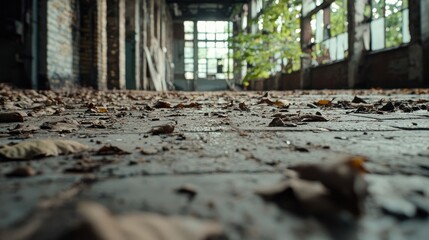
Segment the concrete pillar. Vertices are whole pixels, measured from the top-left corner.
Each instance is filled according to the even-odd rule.
[[[141,52],[141,89],[146,90],[149,88],[147,75],[148,73],[146,56],[143,48],[148,46],[148,30],[149,24],[148,5],[148,1],[150,0],[142,0],[142,7],[141,11],[142,13],[141,17],[142,21],[141,24],[142,28],[141,35],[142,39],[140,52]]]
[[[364,24],[364,19],[365,1],[347,1],[348,15],[348,43],[349,47],[348,54],[348,88],[354,88],[363,84],[362,80],[360,76],[359,71],[360,66],[365,54],[364,37],[365,30],[368,26],[368,24]]]
[[[300,88],[305,89],[310,87],[311,81],[311,73],[310,71],[312,59],[311,52],[312,54],[311,41],[312,32],[311,25],[311,15],[308,15],[309,11],[306,8],[312,4],[312,0],[303,0],[301,23],[301,45],[302,53],[301,60],[300,83]]]
[[[125,0],[107,0],[107,49],[107,69],[108,67],[107,76],[107,87],[110,89],[125,89]]]
[[[409,45],[409,50],[408,54],[409,58],[408,80],[414,82],[415,87],[423,85],[423,76],[424,72],[423,61],[422,31],[422,27],[425,23],[421,21],[422,17],[422,13],[419,11],[422,7],[422,3],[419,1],[409,1],[409,26],[411,38]],[[426,0],[421,2],[427,2]],[[427,15],[425,12],[423,15]]]
[[[139,18],[139,0],[127,0],[126,3],[126,62],[125,60],[126,68],[126,89],[139,89],[139,76],[140,72],[138,67],[140,64],[139,51],[139,41],[140,37],[139,24],[138,20]]]
[[[420,0],[420,17],[421,15],[420,24],[421,40],[423,51],[423,82],[424,86],[429,87],[429,13],[429,1],[425,0]],[[410,1],[409,0],[410,4],[415,1]],[[411,9],[410,12],[411,14]]]

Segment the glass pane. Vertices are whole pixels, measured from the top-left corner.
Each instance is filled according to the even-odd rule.
[[[198,73],[198,78],[207,78],[207,74],[205,73]]]
[[[198,33],[199,32],[205,32],[206,30],[206,22],[202,21],[198,21],[197,26]]]
[[[398,13],[402,8],[402,0],[386,0],[385,16],[387,17],[388,16],[392,14]]]
[[[316,24],[315,37],[316,43],[319,43],[323,41],[324,40],[323,35],[324,26],[323,21],[323,11],[319,11],[316,15]]]
[[[192,58],[194,55],[194,49],[192,48],[185,48],[185,50],[184,54],[185,58]]]
[[[198,72],[201,73],[206,73],[207,69],[206,70],[206,65],[205,64],[203,65],[199,65],[198,68]]]
[[[198,42],[198,47],[201,48],[205,48],[206,47],[206,43],[204,42]]]
[[[188,47],[193,48],[193,42],[186,41],[185,43],[185,47]]]
[[[206,58],[207,56],[207,49],[198,49],[198,58]]]
[[[189,64],[185,65],[185,71],[188,72],[193,72],[194,71],[194,67],[193,64]]]
[[[217,49],[215,48],[208,48],[207,58],[216,58],[216,53]]]
[[[207,34],[207,40],[215,40],[215,34],[211,33]]]
[[[409,43],[411,39],[409,27],[409,11],[410,10],[406,9],[404,11],[403,9],[403,14],[402,29],[403,39],[403,43]]]
[[[192,33],[194,29],[193,30],[194,26],[194,23],[191,21],[186,21],[185,20],[184,25],[185,32],[189,32]]]
[[[198,33],[198,40],[205,40],[206,38],[204,33]]]
[[[193,79],[194,77],[194,76],[193,72],[186,72],[185,75],[185,79]]]
[[[216,23],[216,30],[218,33],[222,33],[227,32],[226,24],[227,23],[223,21],[219,21],[217,22]]]
[[[384,48],[385,46],[385,35],[384,18],[380,18],[371,22],[371,49],[374,50],[379,50]]]
[[[208,21],[210,22],[206,22],[206,31],[212,33],[216,32],[216,25],[214,21]]]
[[[215,42],[207,42],[207,48],[215,48]]]
[[[193,40],[193,33],[189,33],[191,34],[188,33],[186,34],[185,35],[185,40]]]
[[[194,60],[193,58],[185,58],[184,60],[185,64],[193,64]]]

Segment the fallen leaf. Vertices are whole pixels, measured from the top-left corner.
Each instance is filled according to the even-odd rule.
[[[192,102],[188,104],[181,103],[177,104],[174,108],[184,109],[185,108],[199,108],[200,106],[200,104],[193,102]]]
[[[290,122],[285,121],[281,118],[279,117],[274,118],[271,122],[270,122],[268,126],[271,127],[297,127],[297,124]]]
[[[329,120],[324,117],[319,115],[308,114],[304,114],[306,115],[301,115],[299,118],[300,121],[303,122],[325,122]]]
[[[145,147],[141,149],[141,153],[144,155],[153,155],[158,153],[158,150],[156,148],[152,147]]]
[[[79,123],[75,120],[69,119],[63,119],[65,120],[54,122],[46,122],[42,124],[40,128],[43,129],[47,129],[52,132],[66,133],[70,133],[74,131],[77,131],[79,127]]]
[[[322,99],[324,100],[320,100],[316,102],[313,103],[317,106],[330,106],[332,105],[332,101],[330,100]]]
[[[395,109],[395,107],[392,102],[389,102],[387,103],[380,108],[379,110],[389,112],[393,112]]]
[[[153,107],[156,108],[170,108],[172,107],[170,102],[165,101],[161,100],[158,100],[154,105]]]
[[[115,216],[109,213],[107,209],[100,205],[95,203],[84,202],[79,204],[78,209],[78,213],[83,217],[84,221],[79,228],[74,230],[70,235],[75,237],[72,239],[80,239],[91,235],[93,240],[190,240],[227,239],[222,228],[217,222],[197,219],[189,217],[182,217],[176,216],[172,217],[168,217],[156,214],[142,213],[132,213],[120,216]]]
[[[29,177],[34,176],[38,173],[30,166],[24,166],[22,167],[18,167],[13,170],[5,175],[8,177]]]
[[[175,126],[171,124],[167,124],[165,125],[152,127],[151,132],[154,135],[166,134],[170,134],[174,132]]]
[[[249,107],[244,103],[246,102],[243,102],[239,103],[239,109],[242,111],[250,111]]]
[[[106,145],[102,147],[96,152],[96,155],[127,155],[132,153],[125,151],[118,147],[110,145]]]
[[[271,104],[279,108],[289,108],[290,106],[290,102],[286,100],[277,100]]]
[[[52,140],[48,139],[46,140],[40,140],[24,141],[12,146],[7,146],[7,145],[0,149],[0,154],[4,159],[15,160],[28,160],[43,157],[63,155],[73,153],[80,152],[88,149],[88,147],[80,143],[74,141],[68,140]]]
[[[268,201],[274,202],[283,209],[313,214],[333,214],[346,211],[356,216],[360,215],[363,210],[363,203],[367,195],[367,185],[362,175],[366,170],[363,165],[367,158],[356,156],[352,156],[344,159],[318,164],[304,164],[289,168],[298,174],[287,179],[272,187],[259,190],[256,193]]]
[[[186,195],[189,199],[193,199],[197,194],[197,187],[191,184],[185,184],[175,189],[175,191],[176,193]]]
[[[14,111],[16,112],[6,112],[0,113],[0,123],[4,123],[19,122],[24,122],[24,118],[28,116],[27,115],[25,112],[18,111]]]
[[[16,135],[22,134],[26,134],[33,133],[39,130],[40,128],[36,126],[29,124],[17,124],[13,129],[9,131],[9,134]]]
[[[367,102],[361,98],[360,98],[357,96],[355,96],[352,101],[352,103],[357,103],[355,104],[360,103],[365,103],[366,105]]]

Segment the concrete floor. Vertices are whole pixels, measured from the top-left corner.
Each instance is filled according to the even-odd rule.
[[[4,87],[0,90],[3,111],[22,110],[29,115],[22,124],[35,127],[30,133],[24,130],[18,134],[11,134],[17,123],[0,123],[0,145],[35,139],[60,138],[77,141],[95,150],[109,144],[131,153],[127,155],[96,156],[92,151],[64,156],[50,157],[27,161],[0,161],[0,239],[60,239],[80,222],[75,207],[82,201],[94,201],[103,205],[115,214],[121,214],[138,211],[216,220],[220,223],[229,239],[426,239],[429,232],[429,94],[428,90],[386,91],[375,90],[361,91],[319,91],[271,92],[269,98],[288,100],[291,105],[286,109],[259,103],[264,93],[248,92],[186,93],[118,92],[52,92],[14,91]],[[333,223],[311,215],[301,216],[280,209],[274,204],[265,201],[255,194],[256,189],[274,185],[284,178],[285,168],[304,163],[320,163],[344,155],[362,155],[369,158],[366,167],[369,172],[365,177],[370,195],[365,201],[365,213],[359,218],[336,219]],[[328,122],[297,122],[297,127],[268,127],[275,114],[316,114],[318,111]],[[60,121],[71,118],[79,123],[76,130],[57,132],[47,129],[39,129],[42,123]],[[38,173],[34,176],[18,178],[5,176],[17,167],[29,165]],[[175,128],[172,134],[152,135],[151,128],[164,124],[174,124]],[[369,104],[342,104],[342,101],[351,101],[356,94]],[[334,98],[331,106],[313,106],[314,101]],[[174,108],[178,103],[198,103],[198,108]],[[390,100],[397,107],[392,111],[378,111]],[[169,102],[173,108],[156,108],[157,100]],[[177,189],[185,186],[191,189],[187,194],[178,193]],[[88,169],[77,163],[83,159],[90,161]],[[355,111],[362,105],[371,111]],[[239,105],[243,101],[248,110]]]

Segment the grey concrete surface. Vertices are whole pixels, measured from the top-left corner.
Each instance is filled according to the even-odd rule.
[[[12,105],[31,115],[37,105],[46,108],[65,108],[63,112],[26,118],[24,124],[39,126],[48,121],[59,121],[67,118],[79,121],[78,130],[70,133],[58,133],[40,128],[30,136],[9,134],[17,123],[0,123],[0,144],[18,143],[25,137],[32,139],[60,138],[78,141],[96,150],[104,145],[111,144],[131,153],[127,155],[96,156],[91,152],[25,161],[0,161],[0,237],[36,223],[38,227],[23,239],[58,239],[78,221],[74,212],[77,203],[88,200],[100,203],[115,213],[140,212],[152,212],[167,215],[195,216],[202,219],[219,220],[229,239],[425,239],[429,231],[429,115],[427,108],[406,113],[398,108],[394,112],[372,113],[352,113],[353,108],[347,109],[335,106],[311,108],[306,105],[322,99],[334,99],[333,104],[343,100],[351,101],[356,94],[372,105],[380,101],[407,101],[414,106],[429,106],[429,95],[426,90],[417,95],[410,91],[332,91],[272,92],[270,98],[287,100],[292,104],[288,109],[282,109],[264,104],[257,104],[263,93],[250,92],[188,93],[113,92],[94,92],[83,90],[75,94],[64,92],[54,94],[50,92],[19,91],[1,90],[3,111],[10,111]],[[274,184],[282,179],[286,168],[304,163],[318,163],[348,155],[361,155],[369,158],[366,167],[370,172],[364,176],[368,183],[370,195],[365,202],[365,212],[361,217],[332,222],[327,222],[311,216],[298,216],[263,200],[254,193],[256,189]],[[314,113],[319,112],[330,121],[299,123],[297,127],[267,127],[276,114]],[[172,104],[196,102],[201,108],[168,109],[146,109],[158,100],[168,101]],[[6,177],[15,167],[30,165],[39,174],[23,178]],[[93,164],[100,163],[92,171],[66,172],[84,157],[89,158]],[[174,133],[165,135],[151,135],[151,127],[171,122],[175,127]],[[174,190],[189,183],[195,188],[196,194],[193,199]],[[89,102],[99,107],[104,106],[109,112],[87,112]],[[103,120],[105,128],[90,128],[90,121]],[[250,111],[239,110],[240,101],[246,103]],[[151,155],[142,154],[140,149],[151,150]]]

